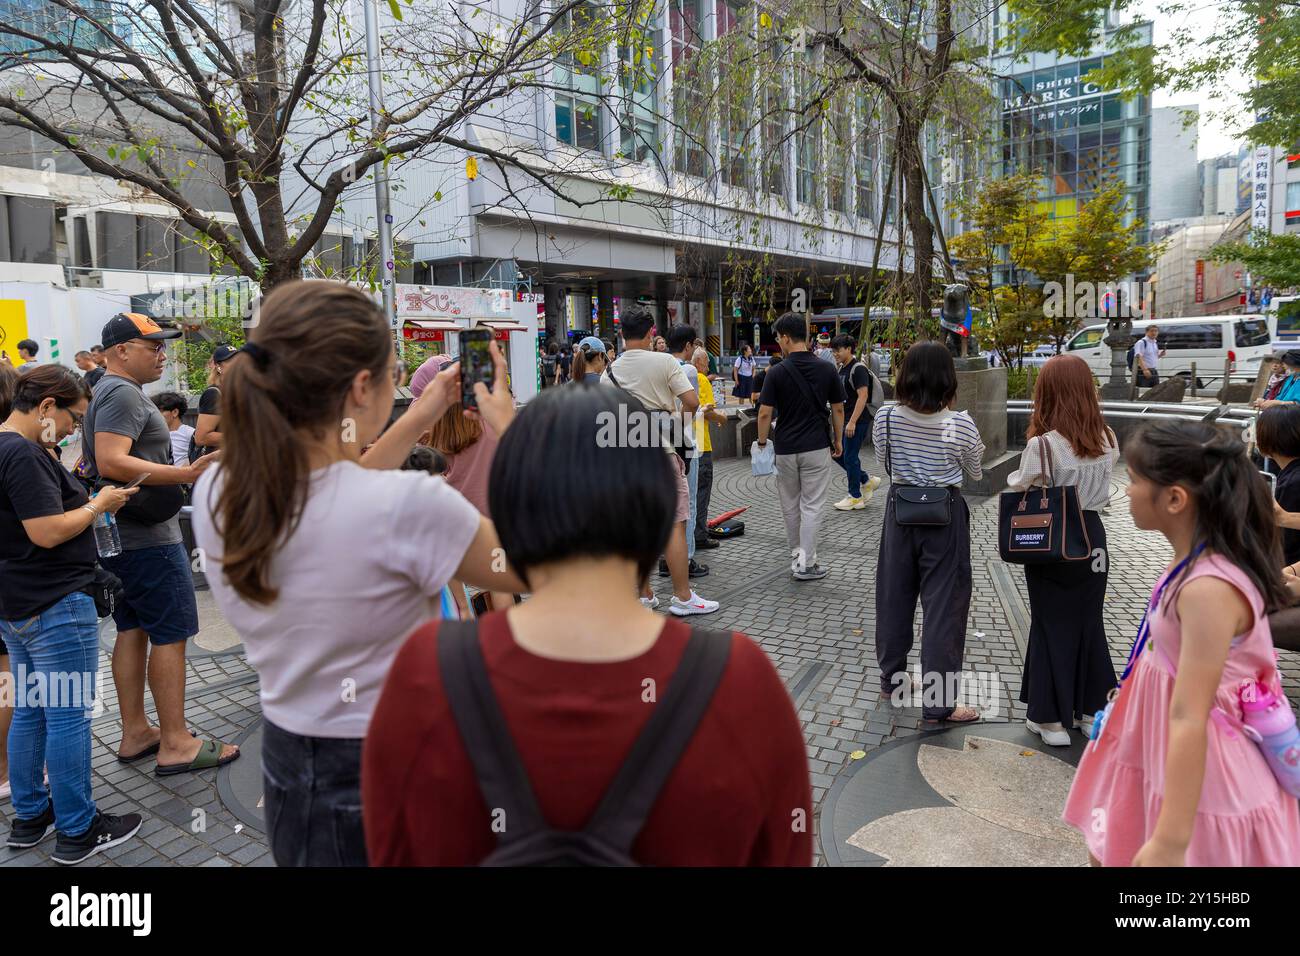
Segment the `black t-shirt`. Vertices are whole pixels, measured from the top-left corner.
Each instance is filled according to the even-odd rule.
[[[220,415],[220,389],[216,386],[208,386],[200,395],[198,407],[198,415]],[[215,448],[206,446],[198,446],[192,436],[191,441],[191,461],[216,450]]]
[[[845,394],[845,402],[844,417],[847,424],[856,406],[857,400],[857,389],[864,387],[868,389],[868,404],[870,399],[871,379],[869,370],[863,363],[855,360],[839,370],[839,375]],[[859,424],[870,416],[865,409],[859,420]]]
[[[1292,462],[1278,474],[1276,489],[1276,502],[1287,512],[1300,512],[1300,459]],[[1300,561],[1300,531],[1282,528],[1282,544],[1286,563],[1291,564]]]
[[[774,436],[775,453],[779,455],[809,452],[831,447],[826,403],[844,403],[845,397],[839,374],[831,364],[805,350],[787,355],[782,362],[769,370],[760,393],[759,404],[774,406],[780,417],[780,425]],[[801,374],[808,387],[804,388],[792,378]],[[806,395],[810,395],[818,407],[812,407]]]
[[[101,367],[96,367],[85,374],[84,378],[86,382],[92,389],[104,375],[106,370]]]
[[[21,520],[61,514],[87,503],[88,497],[81,485],[41,447],[14,432],[0,432],[0,619],[13,620],[36,616],[66,596],[87,586],[93,581],[96,551],[91,528],[53,548],[41,548],[29,540]]]

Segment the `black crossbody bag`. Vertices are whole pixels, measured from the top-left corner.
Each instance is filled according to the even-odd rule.
[[[814,417],[823,417],[830,447],[832,452],[836,444],[831,415],[825,403],[818,403],[807,380],[791,361],[790,373],[792,378],[797,382],[802,396],[809,404]]]
[[[684,470],[688,470],[690,462],[690,446],[673,444],[673,451],[680,459]],[[610,363],[606,370],[613,385],[626,394],[631,395],[633,394],[623,387],[617,380],[614,373],[614,363]],[[685,429],[683,429],[683,435],[685,435]]]
[[[894,485],[892,489],[894,500],[896,523],[901,526],[922,526],[941,527],[951,524],[952,508],[952,493],[950,488],[943,486],[926,486]],[[886,470],[892,480],[891,411],[885,415],[886,437]]]

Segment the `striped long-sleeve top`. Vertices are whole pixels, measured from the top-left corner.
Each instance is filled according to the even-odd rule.
[[[977,428],[967,412],[947,410],[926,414],[891,402],[875,416],[872,435],[877,461],[888,469],[895,484],[924,486],[961,485],[964,470],[973,480],[983,477],[981,464],[985,449]],[[886,461],[886,430],[889,434],[890,461]]]

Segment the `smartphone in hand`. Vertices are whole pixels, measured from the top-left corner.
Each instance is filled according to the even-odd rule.
[[[129,490],[137,487],[146,479],[151,476],[151,473],[141,473],[134,478],[130,482],[123,486],[123,490]]]
[[[490,388],[494,378],[494,368],[490,348],[492,332],[485,329],[460,330],[459,335],[461,385],[461,401],[464,407],[477,409],[473,385],[479,381]]]

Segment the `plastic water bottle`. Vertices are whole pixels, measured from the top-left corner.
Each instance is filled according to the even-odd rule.
[[[97,552],[100,557],[114,557],[122,553],[119,530],[113,515],[106,511],[99,514],[93,524],[94,534]]]
[[[1268,764],[1279,784],[1290,796],[1300,796],[1300,729],[1286,697],[1274,694],[1268,687],[1252,680],[1244,680],[1241,685],[1239,695],[1248,734],[1258,743]]]

